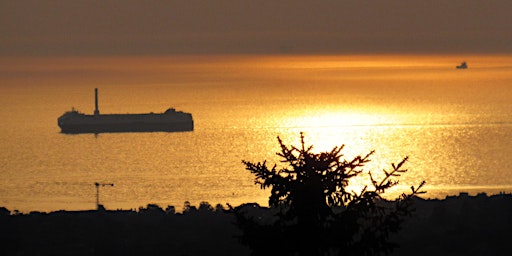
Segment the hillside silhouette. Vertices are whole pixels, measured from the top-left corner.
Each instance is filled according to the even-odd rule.
[[[172,205],[164,209],[154,204],[134,210],[107,210],[38,212],[22,213],[0,207],[0,255],[191,255],[250,255],[251,251],[239,243],[237,239],[241,232],[235,224],[235,217],[227,208],[220,205],[213,207],[205,202],[196,207],[185,202],[182,212],[177,212]],[[510,255],[509,242],[512,238],[512,194],[499,194],[489,196],[483,193],[474,196],[463,193],[457,196],[449,196],[442,200],[414,198],[416,211],[404,224],[402,230],[392,237],[401,246],[391,255]],[[249,203],[237,207],[244,207],[256,218],[269,217],[270,212],[269,208]]]

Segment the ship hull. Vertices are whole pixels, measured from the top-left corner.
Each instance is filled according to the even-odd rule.
[[[92,133],[107,133],[130,132],[178,132],[193,131],[193,124],[187,123],[175,123],[171,124],[163,123],[158,124],[152,123],[151,124],[145,123],[131,123],[129,124],[79,124],[81,125],[73,124],[64,124],[60,126],[61,130],[61,133],[69,134]]]
[[[165,112],[158,114],[151,113],[147,114],[125,114],[95,115],[86,115],[75,111],[67,112],[58,118],[58,125],[61,129],[61,133],[69,134],[92,133],[106,133],[129,132],[178,132],[193,131],[194,125],[191,114],[170,109]]]

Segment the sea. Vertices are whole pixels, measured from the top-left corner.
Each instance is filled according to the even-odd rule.
[[[0,62],[0,206],[18,212],[96,209],[98,203],[109,209],[137,209],[153,203],[163,208],[173,206],[178,211],[187,205],[197,206],[203,203],[226,206],[253,203],[268,206],[269,189],[262,189],[241,161],[266,162],[268,166],[286,167],[277,154],[280,150],[278,138],[286,145],[299,147],[302,133],[306,145],[319,153],[342,147],[343,158],[350,159],[374,151],[361,176],[352,180],[349,186],[355,192],[369,184],[368,171],[377,177],[407,156],[404,167],[408,171],[397,178],[399,184],[385,195],[394,198],[425,181],[422,197],[441,199],[461,193],[480,194],[512,193],[512,55],[479,55],[451,54],[446,55],[226,55],[23,57],[3,57]],[[73,108],[88,114],[94,113],[94,88],[99,90],[99,109],[102,114],[163,112],[170,107],[193,114],[195,129],[189,132],[112,133],[68,135],[60,133],[56,118]],[[463,60],[468,63],[468,69],[455,69]]]

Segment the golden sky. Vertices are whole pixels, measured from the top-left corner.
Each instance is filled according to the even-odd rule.
[[[512,1],[506,0],[483,1],[479,0],[437,0],[431,1],[409,0],[383,1],[347,0],[262,0],[179,0],[157,1],[115,0],[61,0],[49,1],[27,0],[0,0],[0,55],[137,55],[194,54],[254,53],[259,54],[286,53],[502,53],[512,53]]]

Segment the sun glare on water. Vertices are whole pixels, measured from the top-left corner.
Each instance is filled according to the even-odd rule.
[[[356,110],[326,109],[311,111],[294,112],[288,116],[280,118],[279,122],[289,129],[283,129],[281,136],[285,145],[300,147],[300,133],[303,133],[306,147],[311,145],[313,153],[329,152],[336,147],[342,147],[342,159],[349,161],[358,156],[365,156],[371,152],[376,151],[369,157],[370,161],[361,168],[363,172],[361,176],[350,180],[349,191],[359,192],[366,186],[372,185],[367,172],[371,171],[373,176],[378,179],[383,176],[383,169],[390,171],[392,162],[396,164],[413,151],[416,143],[414,137],[409,137],[403,133],[404,126],[410,128],[411,120],[407,120],[409,116],[402,113],[394,113],[370,106],[366,109],[362,108]],[[412,184],[404,183],[404,187],[399,186],[389,191],[388,196],[393,197],[397,196],[413,185],[418,185],[414,179]],[[401,143],[404,148],[394,146]],[[407,151],[402,150],[407,147]]]
[[[329,152],[335,147],[343,146],[342,157],[348,161],[375,151],[363,169],[364,173],[380,174],[406,157],[410,157],[404,167],[410,171],[400,177],[398,192],[406,192],[426,179],[428,196],[439,198],[462,191],[477,192],[510,191],[512,182],[508,171],[512,169],[508,139],[512,128],[511,105],[511,56],[286,56],[193,56],[70,58],[2,59],[0,65],[8,76],[0,76],[1,101],[4,110],[2,132],[4,171],[0,178],[0,185],[6,193],[2,204],[12,209],[31,210],[88,209],[94,202],[93,182],[102,179],[117,184],[109,193],[115,197],[105,199],[109,206],[128,208],[152,202],[179,206],[187,200],[197,204],[201,201],[241,203],[255,201],[265,204],[268,191],[262,191],[253,184],[253,177],[243,169],[240,159],[256,162],[264,160],[279,164],[277,136],[288,146],[300,146],[300,133],[303,132],[306,146],[311,146],[314,153]],[[101,88],[100,106],[102,113],[142,113],[164,109],[168,106],[193,113],[197,128],[191,133],[167,134],[103,134],[97,137],[85,136],[61,136],[54,119],[73,106],[87,113],[93,112],[92,93],[94,87]],[[356,191],[369,183],[368,176],[355,179],[351,187]],[[463,60],[468,61],[469,68],[461,71],[455,68]],[[27,152],[37,157],[26,158]]]

